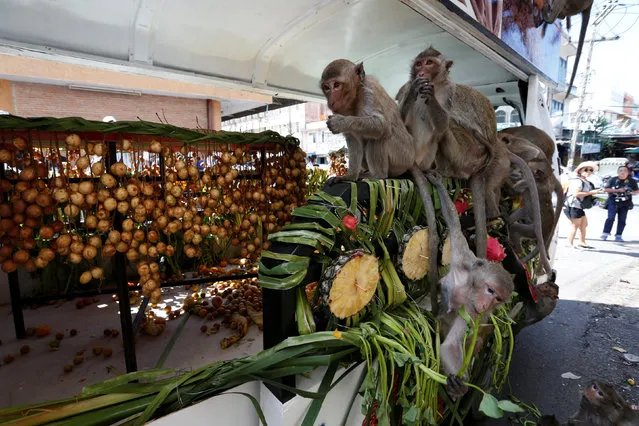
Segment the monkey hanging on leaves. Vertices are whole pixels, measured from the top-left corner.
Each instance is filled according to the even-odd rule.
[[[477,258],[470,249],[463,234],[457,211],[437,172],[429,171],[426,175],[436,189],[441,203],[441,212],[448,228],[451,245],[451,260],[449,273],[441,279],[441,307],[439,317],[444,340],[440,345],[442,370],[448,377],[447,391],[453,399],[463,395],[467,390],[462,379],[457,376],[462,366],[467,323],[457,312],[462,306],[474,320],[481,321],[482,316],[489,314],[498,306],[511,298],[514,287],[513,279],[501,264]]]

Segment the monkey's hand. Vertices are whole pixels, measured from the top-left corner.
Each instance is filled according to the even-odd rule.
[[[348,118],[345,116],[340,114],[336,114],[328,117],[326,124],[328,128],[333,134],[337,134],[342,133],[348,128]]]
[[[467,393],[468,387],[464,383],[462,379],[452,374],[447,377],[446,391],[453,401],[455,401],[460,397]]]
[[[422,94],[421,93],[423,87],[429,84],[429,80],[425,78],[419,77],[413,80],[410,86],[409,93],[409,97],[410,95],[411,99],[416,99],[418,94]]]
[[[434,97],[434,86],[430,83],[427,80],[419,89],[419,93],[421,98],[423,99],[426,104]]]

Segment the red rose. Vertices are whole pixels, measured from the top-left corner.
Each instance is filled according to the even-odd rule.
[[[344,227],[353,231],[355,231],[358,222],[356,218],[355,217],[351,215],[346,215],[342,220]]]
[[[460,215],[463,214],[469,207],[469,203],[465,200],[460,199],[456,199],[454,203],[459,216]]]
[[[489,236],[487,242],[487,250],[486,254],[489,261],[494,261],[501,262],[506,256],[504,248],[499,242],[496,238]]]

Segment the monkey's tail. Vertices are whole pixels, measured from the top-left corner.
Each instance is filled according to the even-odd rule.
[[[439,242],[435,217],[435,211],[432,199],[428,190],[427,181],[423,173],[418,166],[414,165],[410,170],[421,197],[426,215],[427,224],[429,231],[429,270],[428,275],[430,296],[433,315],[438,315],[437,287],[439,279],[437,263],[437,257]]]
[[[509,151],[508,154],[511,162],[515,164],[520,169],[528,183],[530,198],[530,202],[534,205],[532,218],[534,231],[537,241],[536,245],[540,254],[540,260],[544,270],[548,274],[552,273],[551,267],[549,262],[542,230],[541,219],[539,211],[540,205],[539,198],[534,177],[527,163],[517,155]]]
[[[557,228],[558,222],[560,219],[565,197],[561,184],[556,178],[555,180],[554,189],[553,189],[557,197],[553,220],[553,226],[548,235],[548,238],[545,237],[545,244],[546,250],[549,250],[550,242]],[[520,260],[525,263],[527,262],[539,253],[538,247],[535,247],[530,253]]]

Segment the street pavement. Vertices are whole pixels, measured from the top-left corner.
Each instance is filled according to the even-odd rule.
[[[555,414],[562,423],[578,410],[581,393],[591,380],[598,379],[614,383],[623,397],[632,404],[639,404],[639,388],[628,385],[627,379],[639,380],[639,364],[633,364],[625,360],[622,353],[612,348],[617,347],[639,356],[639,205],[635,204],[635,208],[629,212],[623,243],[599,240],[607,212],[597,206],[587,210],[589,225],[587,229],[587,240],[594,250],[584,250],[568,247],[566,237],[570,224],[564,215],[559,222],[558,243],[553,266],[557,271],[560,301],[553,313],[541,322],[524,329],[517,335],[508,383],[503,390],[504,396],[513,395],[525,403],[533,404],[544,414]],[[480,424],[506,425],[514,423],[503,421],[485,421]],[[563,373],[571,373],[579,379],[562,378]]]

